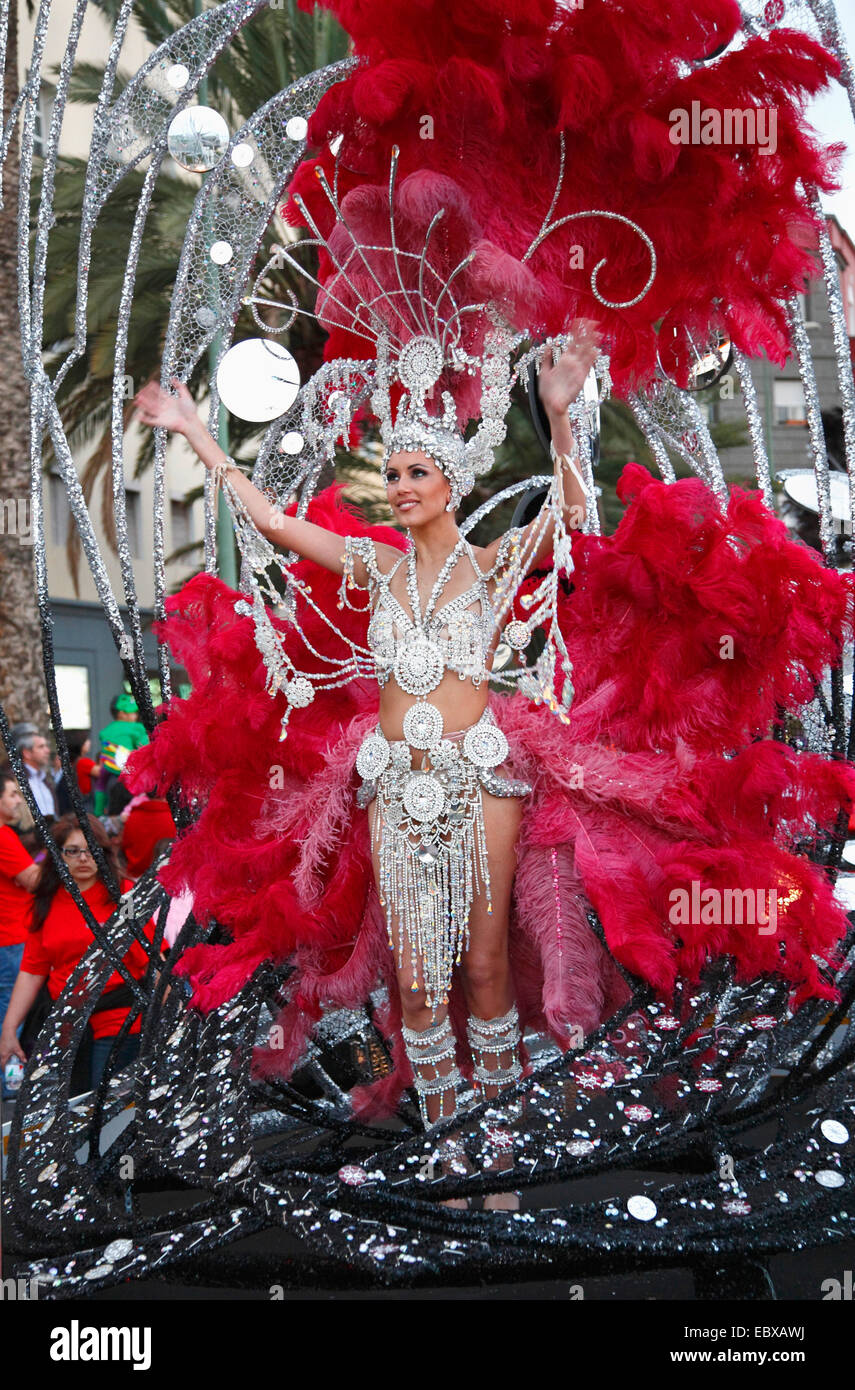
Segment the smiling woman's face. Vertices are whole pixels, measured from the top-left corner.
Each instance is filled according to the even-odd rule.
[[[394,452],[388,460],[386,469],[387,497],[396,519],[407,525],[420,525],[444,513],[451,494],[450,485],[439,468],[425,452]]]

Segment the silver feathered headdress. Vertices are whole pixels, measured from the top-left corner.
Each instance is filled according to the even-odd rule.
[[[322,247],[335,269],[319,287],[315,316],[329,330],[340,328],[373,344],[376,364],[371,406],[378,419],[384,450],[382,469],[393,452],[424,450],[448,478],[453,492],[447,509],[453,510],[494,463],[494,450],[505,438],[512,380],[511,356],[523,337],[509,323],[511,306],[481,293],[484,263],[494,251],[460,213],[459,192],[451,180],[437,177],[429,190],[413,175],[396,190],[398,150],[393,150],[386,199],[380,189],[358,189],[355,205],[339,198],[320,167],[316,174],[337,219],[331,234],[324,237],[299,193],[294,199],[314,236],[298,244]],[[461,409],[465,418],[479,419],[474,434],[467,441],[460,426]],[[392,393],[399,384],[404,390],[393,420]],[[436,234],[444,220],[454,225],[444,239]],[[303,276],[307,273],[288,250],[285,257]],[[472,390],[480,383],[480,400]]]
[[[632,226],[646,243],[651,259],[650,277],[639,298],[649,289],[656,267],[651,239],[634,223],[617,213],[597,209],[552,219],[565,172],[563,136],[559,175],[554,197],[537,237],[519,258],[510,257],[484,238],[457,183],[445,175],[416,170],[396,186],[399,149],[393,147],[387,188],[367,184],[338,197],[338,153],[332,187],[321,165],[314,170],[336,221],[326,237],[299,192],[293,199],[312,235],[281,250],[287,262],[319,291],[313,316],[329,331],[341,330],[372,345],[375,362],[371,405],[379,421],[384,450],[383,473],[392,452],[424,450],[442,470],[453,488],[448,507],[451,511],[493,465],[495,448],[505,439],[512,380],[511,357],[525,338],[538,339],[540,286],[527,262],[549,234],[576,218],[607,217]],[[332,269],[321,284],[296,257],[306,246],[322,249]],[[596,285],[601,260],[590,274],[591,292],[602,303],[622,307],[602,297]],[[460,422],[479,420],[473,436],[466,440]],[[397,414],[393,421],[392,392],[404,388]],[[367,361],[351,363],[365,375]]]

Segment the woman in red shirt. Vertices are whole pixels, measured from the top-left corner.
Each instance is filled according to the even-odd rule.
[[[52,859],[46,858],[34,896],[32,925],[26,940],[21,965],[0,1035],[0,1067],[13,1053],[27,1060],[15,1035],[46,979],[51,999],[57,999],[93,938],[70,893],[61,883]],[[62,854],[71,875],[97,922],[105,922],[116,909],[87,847],[85,838],[73,815],[56,822],[51,834]],[[106,982],[102,999],[109,1007],[98,1007],[89,1020],[93,1036],[91,1079],[93,1090],[98,1085],[115,1038],[130,1011],[127,1002],[119,999],[111,1008],[107,997],[124,985],[121,976],[115,971]],[[125,1066],[136,1057],[139,1047],[140,1020],[135,1021],[120,1050],[116,1066]],[[133,943],[123,962],[134,978],[141,978],[149,961],[141,945]],[[90,815],[87,820],[93,837],[115,868],[113,847],[98,819]],[[134,885],[126,878],[120,883],[123,894]],[[152,919],[144,929],[150,940],[153,935],[154,923]]]
[[[3,1020],[20,967],[32,909],[32,895],[41,871],[13,829],[23,807],[23,799],[11,769],[3,765],[0,769],[0,1026]],[[3,1100],[10,1099],[13,1094],[8,1087],[1,1068]]]
[[[155,845],[164,839],[173,840],[177,833],[169,805],[165,800],[155,797],[153,793],[143,793],[133,798],[121,814],[123,825],[121,848],[127,871],[136,881],[153,863]]]
[[[101,765],[90,757],[91,740],[87,737],[81,746],[80,753],[74,763],[74,770],[84,805],[89,812],[94,812],[94,794],[92,784],[92,779],[100,775]]]

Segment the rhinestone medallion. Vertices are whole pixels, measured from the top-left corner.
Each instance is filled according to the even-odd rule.
[[[499,765],[508,757],[509,746],[503,731],[495,726],[478,724],[469,729],[464,737],[463,746],[464,754],[479,768],[491,768]]]
[[[513,650],[522,651],[528,646],[530,635],[526,624],[517,618],[508,623],[503,632],[504,639]]]
[[[406,693],[416,695],[426,695],[437,687],[441,681],[444,673],[444,660],[438,646],[431,640],[420,634],[416,634],[400,644],[395,658],[394,675],[399,685]]]
[[[421,703],[408,708],[403,720],[403,730],[405,738],[411,746],[421,750],[429,749],[440,740],[443,730],[443,717],[438,708],[430,703]]]
[[[406,811],[415,821],[424,822],[432,820],[441,814],[445,803],[445,793],[439,781],[428,773],[416,773],[411,777],[405,790],[403,800]]]
[[[390,752],[388,743],[383,735],[375,732],[365,738],[358,751],[356,761],[356,768],[362,778],[371,779],[378,777],[390,763]]]

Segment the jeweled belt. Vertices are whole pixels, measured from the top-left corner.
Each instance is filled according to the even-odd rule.
[[[469,916],[476,891],[484,891],[488,916],[493,912],[481,788],[500,796],[526,795],[531,789],[527,783],[499,777],[494,770],[509,755],[508,741],[487,707],[476,724],[463,731],[461,747],[444,735],[441,711],[424,701],[409,708],[403,722],[404,739],[389,741],[378,726],[361,744],[355,764],[364,781],[358,796],[362,806],[378,794],[381,808],[373,827],[372,844],[379,854],[379,900],[386,910],[390,949],[397,948],[398,968],[402,969],[405,949],[409,949],[413,991],[424,985],[427,1005],[435,1011],[447,1002],[452,973],[469,944]],[[412,768],[411,747],[423,751],[422,768]],[[399,918],[401,930],[396,944],[390,913]]]

